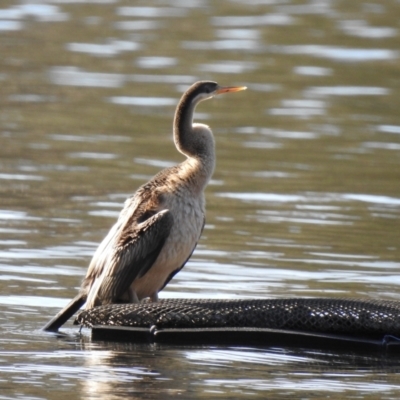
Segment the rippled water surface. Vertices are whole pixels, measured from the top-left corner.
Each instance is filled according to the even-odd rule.
[[[42,325],[75,295],[94,250],[115,220],[126,197],[160,169],[183,160],[171,140],[172,117],[181,93],[195,80],[211,79],[227,85],[247,85],[249,90],[202,103],[197,109],[196,119],[212,126],[217,142],[217,168],[207,191],[207,222],[202,239],[187,267],[172,280],[160,297],[268,298],[307,296],[399,299],[400,270],[400,3],[396,1],[219,0],[158,0],[153,2],[114,0],[3,0],[0,6],[0,205],[0,399],[127,398],[153,399],[166,398],[349,398],[390,399],[400,397],[399,360],[383,355],[369,355],[271,348],[175,347],[92,342],[88,331],[80,337],[75,326],[68,322],[61,338],[39,332]]]

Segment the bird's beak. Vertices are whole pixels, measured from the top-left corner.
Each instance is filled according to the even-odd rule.
[[[243,91],[241,90],[245,90],[248,88],[245,86],[241,86],[237,87],[219,87],[215,92],[215,94],[219,95],[220,94],[234,92]]]

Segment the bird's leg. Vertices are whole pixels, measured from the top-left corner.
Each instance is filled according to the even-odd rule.
[[[130,287],[128,291],[129,303],[133,303],[135,304],[140,303],[140,302],[137,295],[135,291]]]
[[[150,296],[150,301],[153,302],[157,302],[159,301],[158,294],[156,291],[154,294]]]

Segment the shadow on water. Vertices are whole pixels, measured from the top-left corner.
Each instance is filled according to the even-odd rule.
[[[64,340],[37,333],[39,328],[76,293],[93,252],[115,220],[125,199],[156,172],[182,160],[170,139],[173,111],[182,92],[197,79],[213,79],[222,84],[247,85],[245,96],[214,100],[200,105],[195,119],[212,127],[217,143],[217,168],[207,191],[207,222],[202,239],[191,260],[162,293],[160,297],[273,298],[305,296],[398,299],[400,250],[398,240],[400,197],[399,43],[398,4],[395,0],[386,3],[232,0],[214,2],[165,0],[152,6],[120,0],[22,2],[7,0],[0,5],[0,327],[2,346],[0,353],[0,398],[117,398],[128,395],[134,398],[184,397],[239,398],[274,396],[284,398],[398,398],[398,363],[394,357],[272,348],[184,347],[146,346],[92,342],[67,324]]]

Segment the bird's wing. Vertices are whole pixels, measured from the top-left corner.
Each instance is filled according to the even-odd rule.
[[[121,229],[123,225],[119,219],[112,227],[106,236],[102,241],[96,250],[92,258],[90,263],[85,277],[81,285],[80,293],[84,296],[88,297],[89,293],[93,292],[93,287],[104,271],[110,263],[110,259],[113,253],[115,247],[115,243]]]
[[[170,232],[173,222],[171,213],[166,209],[155,214],[136,226],[132,229],[122,230],[118,239],[118,243],[114,245],[112,252],[109,254],[108,265],[103,268],[103,271],[89,294],[87,304],[87,309],[99,304],[108,304],[117,301],[129,288],[135,279],[142,276],[151,268],[159,254]]]
[[[99,279],[109,267],[115,252],[120,245],[119,241],[124,234],[124,232],[134,232],[139,219],[144,215],[143,211],[141,209],[146,202],[147,198],[143,195],[147,192],[143,192],[143,187],[141,187],[133,196],[127,199],[116,222],[102,241],[96,250],[91,260],[85,277],[82,283],[80,292],[84,295],[87,295],[94,292]],[[151,215],[155,214],[154,211]]]

